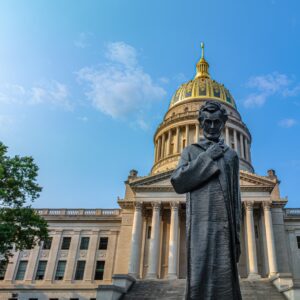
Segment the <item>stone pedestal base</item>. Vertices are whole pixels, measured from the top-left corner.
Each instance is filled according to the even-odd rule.
[[[259,274],[255,273],[250,273],[247,278],[247,280],[253,281],[258,280],[262,279],[261,278],[261,276]]]
[[[167,277],[169,280],[173,280],[178,279],[178,276],[175,274],[168,274]]]

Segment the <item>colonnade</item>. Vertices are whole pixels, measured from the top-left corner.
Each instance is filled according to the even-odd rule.
[[[155,145],[155,163],[162,159],[171,155],[178,154],[189,144],[197,142],[200,136],[202,136],[202,129],[200,129],[198,123],[192,123],[184,125],[178,126],[165,131],[156,138]],[[251,161],[250,152],[250,142],[249,137],[242,132],[234,128],[225,127],[224,136],[226,144],[236,150],[241,158],[249,162]]]
[[[160,202],[153,202],[152,207],[151,236],[150,239],[148,263],[148,271],[146,277],[150,279],[157,278],[159,273],[159,261],[161,234],[161,212],[162,206]],[[178,268],[179,230],[179,203],[174,201],[168,204],[171,212],[170,219],[170,226],[168,254],[168,278],[177,278],[179,272]],[[143,216],[142,211],[143,204],[138,201],[135,205],[131,244],[131,253],[129,263],[129,274],[139,278],[140,272],[140,264],[141,260]],[[256,247],[255,230],[253,214],[254,201],[244,201],[245,210],[246,241],[248,260],[248,278],[252,279],[259,278]],[[261,202],[264,215],[264,222],[267,250],[267,254],[269,269],[269,277],[278,273],[273,230],[271,207],[271,202]]]
[[[247,234],[246,235],[247,241],[248,267],[249,273],[247,278],[259,278],[257,258],[256,245],[255,231],[253,213],[254,201],[245,201],[245,222]],[[269,202],[262,202],[262,204],[264,215],[264,223],[266,239],[267,252],[267,256],[269,268],[269,278],[277,273],[278,273],[276,255],[273,229],[271,207],[271,201]]]

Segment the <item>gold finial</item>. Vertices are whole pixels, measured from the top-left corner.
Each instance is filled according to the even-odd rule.
[[[202,56],[201,58],[204,58],[204,44],[205,43],[201,42]]]
[[[205,43],[201,42],[201,47],[202,51],[200,60],[199,61],[196,66],[196,74],[195,78],[201,77],[204,78],[210,78],[210,76],[208,71],[209,67],[209,65],[206,61],[204,57],[204,44]]]

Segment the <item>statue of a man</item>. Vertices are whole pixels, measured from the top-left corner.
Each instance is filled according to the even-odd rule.
[[[237,153],[226,145],[220,136],[228,117],[225,108],[218,102],[208,100],[199,112],[199,123],[203,129],[204,139],[200,139],[197,143],[187,146],[183,151],[178,165],[171,178],[171,182],[176,192],[180,194],[187,193],[186,210],[187,267],[187,279],[185,299],[210,300],[237,300],[242,299],[240,290],[237,264],[240,254],[240,238],[241,204],[239,184],[239,159]]]

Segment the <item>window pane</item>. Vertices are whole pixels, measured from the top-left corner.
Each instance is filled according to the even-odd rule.
[[[81,239],[80,250],[87,250],[89,245],[89,237],[82,237]]]
[[[17,272],[15,279],[16,280],[23,280],[25,275],[26,270],[28,261],[22,260],[24,261],[20,261],[19,264]]]
[[[297,241],[298,247],[300,250],[300,236],[297,236]]]
[[[95,274],[95,278],[93,279],[98,280],[103,280],[103,276],[104,272],[105,261],[97,261],[96,265]]]
[[[75,276],[75,280],[82,280],[84,275],[85,265],[86,262],[84,261],[79,261],[78,260],[77,265]]]
[[[2,260],[0,262],[0,280],[4,280],[7,267],[7,262],[8,261]]]
[[[99,250],[106,250],[108,245],[108,237],[101,237],[100,239],[99,246]]]
[[[72,237],[64,237],[62,243],[61,249],[64,250],[68,250],[70,248],[71,238]]]
[[[49,237],[48,239],[44,241],[43,245],[43,249],[49,250],[50,248],[51,250],[52,241],[52,237]]]
[[[47,264],[47,261],[39,261],[38,267],[37,270],[35,279],[38,280],[43,280],[44,278],[44,276]]]
[[[57,267],[55,276],[55,280],[63,280],[65,271],[66,263],[66,261],[59,261]]]

